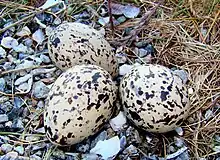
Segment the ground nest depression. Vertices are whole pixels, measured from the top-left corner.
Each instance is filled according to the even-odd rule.
[[[100,159],[143,160],[155,160],[159,159],[178,160],[198,159],[203,160],[220,159],[220,16],[220,5],[218,0],[208,0],[158,1],[131,1],[127,0],[121,1],[88,1],[44,0],[32,1],[20,0],[18,1],[0,1],[0,159],[8,160],[38,160],[73,159],[96,160]],[[83,31],[81,26],[69,31],[64,27],[60,27],[54,36],[50,37],[56,27],[68,23],[80,23],[90,28]],[[154,66],[146,77],[141,79],[145,73],[143,69],[138,71],[139,66],[149,66],[156,65],[166,67],[168,71],[158,68],[158,72],[152,73]],[[154,127],[156,122],[161,122],[161,114],[165,117],[167,125]],[[165,88],[171,92],[161,91],[160,101],[155,96],[158,90],[164,90]],[[141,117],[148,115],[153,117],[152,124],[144,123],[149,119]],[[79,65],[74,70],[65,70],[77,64],[88,64],[84,66]],[[160,109],[159,104],[170,110],[169,114]],[[173,105],[181,108],[178,114],[174,113]],[[147,84],[135,89],[134,85],[140,85],[142,81]],[[166,128],[172,123],[178,124],[172,126],[171,131]],[[188,101],[188,97],[190,101],[189,108],[184,109]],[[146,90],[151,86],[156,86],[154,90]],[[140,100],[144,93],[147,98]],[[149,110],[143,107],[146,102]],[[120,93],[118,89],[123,80]],[[74,104],[78,108],[68,107]],[[177,77],[175,85],[173,77]],[[48,108],[52,104],[57,107]],[[178,117],[182,114],[187,118]],[[129,74],[134,76],[129,80]],[[154,102],[149,100],[154,96]],[[158,104],[152,108],[152,103]],[[160,131],[167,131],[169,132],[157,133]],[[132,80],[140,82],[135,84]],[[130,108],[125,112],[126,107]]]

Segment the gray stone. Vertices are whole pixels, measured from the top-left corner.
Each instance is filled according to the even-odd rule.
[[[49,57],[43,54],[42,55],[41,53],[40,58],[42,61],[42,62],[46,63],[50,63],[51,61]]]
[[[2,144],[1,146],[1,150],[5,153],[7,153],[11,151],[12,151],[13,147],[12,145],[8,144]]]
[[[117,18],[117,21],[120,23],[122,23],[126,21],[126,17],[122,16],[121,16]]]
[[[5,114],[0,114],[0,123],[3,123],[8,121],[8,116]]]
[[[65,159],[65,153],[61,150],[57,150],[53,152],[52,155],[57,158],[60,159]]]
[[[8,152],[4,157],[3,159],[6,160],[17,160],[18,158],[18,153],[13,151],[12,152]]]
[[[3,92],[4,92],[6,84],[5,79],[4,78],[0,78],[0,91]]]
[[[24,153],[24,147],[20,146],[18,146],[14,148],[15,151],[19,153],[19,155],[23,155]]]
[[[12,111],[10,110],[14,107],[13,106],[10,101],[8,101],[2,104],[1,105],[1,109],[6,113],[10,111]],[[0,121],[1,121],[1,120],[0,119]]]
[[[173,73],[181,78],[184,84],[186,84],[186,83],[188,80],[189,75],[188,74],[186,71],[182,70],[175,70]]]
[[[42,160],[42,158],[36,155],[31,155],[30,158],[30,160]]]
[[[33,92],[32,90],[34,97],[35,97],[39,99],[44,98],[46,98],[50,90],[43,82],[39,81],[35,83],[33,88]]]
[[[138,51],[139,53],[138,54],[141,58],[146,56],[147,54],[148,56],[148,51],[142,48],[141,47]]]

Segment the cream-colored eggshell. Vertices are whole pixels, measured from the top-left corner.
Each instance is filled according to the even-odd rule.
[[[113,104],[116,98],[116,92],[117,92],[115,84],[112,80],[111,75],[101,67],[94,65],[77,65],[63,72],[57,79],[53,85],[46,101],[46,107],[44,115],[44,124],[47,136],[50,141],[55,144],[63,146],[68,145],[72,145],[77,143],[93,135],[99,131],[105,123],[111,117],[114,108]]]
[[[105,39],[103,35],[95,29],[87,25],[81,23],[75,22],[68,22],[60,25],[55,28],[48,38],[48,48],[49,54],[52,60],[57,67],[63,70],[65,70],[75,65],[86,64],[92,64],[100,66],[106,70],[114,77],[118,75],[118,66],[116,57],[109,43]]]
[[[159,65],[148,64],[135,67],[123,77],[122,81],[121,81],[119,90],[123,106],[127,117],[137,126],[147,131],[161,133],[170,131],[174,129],[181,124],[183,120],[187,117],[189,109],[190,104],[188,95],[187,90],[182,81],[179,77],[173,74],[171,70],[163,66]]]

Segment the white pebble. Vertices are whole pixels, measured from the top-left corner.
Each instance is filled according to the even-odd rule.
[[[11,37],[4,37],[1,41],[1,45],[6,48],[10,49],[18,45],[18,41],[15,39]]]
[[[7,153],[11,151],[12,151],[13,147],[11,144],[2,144],[1,146],[1,150],[5,153]]]
[[[15,82],[15,85],[19,85],[25,82],[33,76],[30,74],[28,74],[23,77],[18,78]]]
[[[46,63],[50,63],[51,61],[49,57],[43,54],[42,55],[41,53],[40,58],[42,61],[42,62]]]
[[[43,31],[40,29],[39,29],[33,33],[32,38],[32,39],[38,43],[38,44],[42,44],[42,43],[44,40],[45,39]]]
[[[27,53],[27,46],[24,46],[22,43],[18,45],[13,47],[14,51],[17,52]]]
[[[8,116],[5,114],[0,114],[0,123],[3,123],[8,121]]]
[[[114,131],[121,131],[119,130],[123,129],[123,127],[126,123],[126,118],[123,112],[120,111],[118,115],[114,118],[109,121],[109,122],[111,126]]]
[[[24,27],[23,27],[21,31],[17,32],[16,35],[20,37],[27,36],[29,36],[31,33],[30,29],[26,26]]]

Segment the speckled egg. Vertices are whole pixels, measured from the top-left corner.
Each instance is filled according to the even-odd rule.
[[[98,31],[88,25],[76,22],[66,22],[56,27],[51,33],[48,38],[48,48],[51,59],[57,67],[61,69],[61,70],[65,70],[75,65],[86,64],[92,64],[100,66],[106,70],[114,77],[118,75],[118,67],[117,60],[113,51],[109,43],[105,39],[103,35]]]
[[[148,65],[142,65],[132,68],[123,78],[120,84],[119,90],[122,103],[126,116],[137,126],[147,131],[152,132],[162,133],[170,131],[174,129],[180,125],[187,116],[190,104],[188,95],[187,90],[181,79],[178,76],[174,75],[170,69],[160,65],[146,64]]]
[[[112,79],[111,75],[101,67],[94,65],[77,65],[62,73],[57,79],[53,85],[46,100],[44,118],[44,123],[46,134],[49,140],[53,143],[60,146],[71,145],[75,144],[93,135],[99,131],[105,123],[110,118],[112,114],[114,109],[113,104],[116,98],[117,91],[116,86]]]

